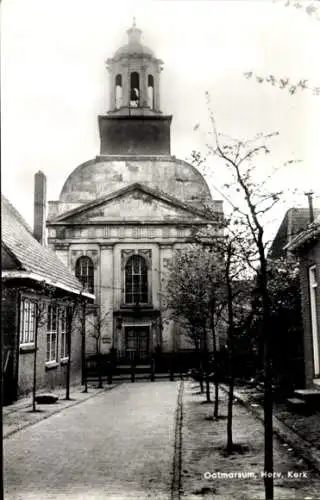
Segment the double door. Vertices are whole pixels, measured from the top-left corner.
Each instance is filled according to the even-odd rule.
[[[149,355],[150,345],[150,330],[149,326],[129,326],[125,328],[125,356],[128,361],[143,361],[147,359]]]

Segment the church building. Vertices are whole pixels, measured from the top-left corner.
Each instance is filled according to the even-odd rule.
[[[47,224],[49,245],[59,257],[95,297],[101,320],[101,353],[107,353],[114,347],[119,358],[131,360],[134,355],[142,361],[156,350],[167,353],[194,349],[177,323],[171,319],[166,302],[166,288],[171,260],[176,249],[187,243],[194,227],[205,227],[212,222],[205,207],[209,206],[220,218],[222,214],[222,201],[213,201],[207,182],[194,166],[171,155],[170,133],[172,116],[163,114],[160,104],[160,77],[164,62],[157,58],[151,49],[141,43],[141,31],[134,23],[127,33],[129,42],[117,50],[107,62],[109,77],[109,112],[98,117],[100,137],[100,154],[77,167],[65,181],[58,200],[50,202]]]

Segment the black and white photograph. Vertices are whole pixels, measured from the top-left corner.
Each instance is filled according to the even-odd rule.
[[[320,500],[320,0],[2,0],[1,5],[1,277],[1,499],[10,500]]]

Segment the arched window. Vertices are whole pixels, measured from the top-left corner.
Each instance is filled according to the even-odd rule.
[[[139,107],[140,103],[140,92],[139,75],[137,72],[133,72],[130,76],[130,106],[133,107]]]
[[[152,75],[148,75],[148,106],[152,109],[154,109],[154,79]]]
[[[148,269],[147,264],[145,258],[139,255],[132,255],[128,260],[125,267],[125,304],[144,304],[148,303]]]
[[[115,79],[115,95],[116,109],[118,109],[122,106],[123,102],[123,96],[122,79],[122,75],[120,74],[118,74]]]
[[[92,260],[88,256],[83,256],[78,259],[76,263],[75,274],[76,276],[83,285],[90,293],[94,293],[94,268]]]

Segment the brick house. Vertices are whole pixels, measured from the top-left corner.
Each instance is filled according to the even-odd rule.
[[[2,237],[1,241],[2,257],[2,329],[1,334],[3,338],[3,388],[4,404],[9,404],[22,395],[31,391],[33,384],[35,353],[37,361],[36,376],[37,388],[41,390],[46,389],[52,390],[65,385],[70,346],[71,344],[71,368],[70,375],[72,383],[81,378],[82,350],[81,332],[78,314],[74,315],[72,323],[71,343],[68,337],[68,320],[70,311],[76,302],[92,300],[95,296],[83,291],[82,285],[53,252],[48,247],[41,245],[34,236],[30,228],[19,213],[3,195],[1,201],[2,223]],[[36,319],[37,311],[39,320],[36,328]]]
[[[273,259],[284,258],[291,258],[291,253],[287,245],[300,233],[306,228],[310,221],[310,212],[309,208],[301,207],[293,207],[288,209],[281,223],[268,253],[268,257]],[[315,217],[320,215],[320,209],[314,208]]]
[[[302,307],[304,338],[305,383],[306,388],[320,387],[320,289],[319,285],[320,267],[320,214],[306,229],[295,237],[285,248],[299,257],[300,267],[301,299]]]

